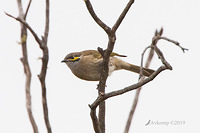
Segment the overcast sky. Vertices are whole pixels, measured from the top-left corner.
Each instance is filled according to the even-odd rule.
[[[127,55],[128,57],[122,59],[128,62],[139,65],[142,51],[149,45],[156,29],[164,28],[164,36],[177,41],[184,47],[189,48],[188,52],[184,53],[175,45],[165,41],[160,41],[159,45],[169,63],[173,66],[173,71],[164,71],[151,82],[143,87],[136,112],[131,127],[131,133],[145,133],[149,132],[158,133],[186,133],[191,132],[195,133],[200,132],[199,122],[200,114],[199,102],[200,100],[199,91],[200,87],[199,83],[200,65],[199,60],[200,54],[199,50],[200,40],[200,0],[136,0],[119,28],[117,32],[117,40],[115,46],[114,51],[118,53]],[[68,132],[77,133],[94,133],[93,129],[91,119],[89,114],[90,110],[88,106],[96,99],[97,95],[96,87],[99,82],[90,82],[78,79],[74,76],[66,65],[60,63],[67,53],[71,52],[97,48],[98,47],[107,48],[107,37],[103,30],[94,22],[87,10],[83,0],[54,0],[50,2],[50,28],[48,44],[50,55],[46,82],[47,86],[47,93],[49,112],[49,117],[53,132],[58,133],[64,133]],[[20,59],[22,55],[21,47],[18,43],[20,40],[20,24],[3,13],[7,12],[15,16],[18,16],[17,2],[13,0],[7,0],[0,3],[0,59],[1,63],[0,76],[0,133],[32,133],[32,128],[29,121],[25,105],[25,77]],[[37,59],[42,56],[41,51],[31,34],[28,32],[28,53],[32,76],[31,91],[33,103],[33,113],[39,128],[40,133],[46,132],[42,111],[41,92],[40,83],[37,76],[40,73],[41,61]],[[126,94],[107,100],[106,113],[106,129],[107,133],[122,133],[134,98],[135,90]],[[120,0],[91,0],[97,14],[107,25],[112,26],[125,6],[128,1]],[[39,36],[43,35],[44,29],[44,23],[45,1],[33,1],[27,17],[27,21]],[[138,78],[137,74],[122,70],[114,73],[108,78],[106,91],[108,92],[126,87],[137,82]],[[161,64],[156,55],[150,67],[156,70]],[[164,122],[169,124],[159,124],[144,126],[149,120],[153,122]],[[173,125],[174,120],[176,122],[184,122],[184,124]],[[28,1],[23,2],[25,8]]]

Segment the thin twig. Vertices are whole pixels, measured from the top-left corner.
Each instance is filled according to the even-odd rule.
[[[87,8],[90,14],[97,24],[103,29],[104,29],[104,31],[108,34],[110,34],[111,28],[104,23],[96,14],[94,11],[91,3],[90,0],[84,0]]]
[[[152,47],[150,46],[149,46],[145,48],[142,54],[141,61],[140,72],[139,79],[144,76],[143,73],[143,63],[144,55],[147,50],[148,49]],[[146,68],[147,68],[147,67],[146,66]]]
[[[115,33],[118,28],[126,15],[129,10],[131,6],[134,2],[134,0],[129,0],[128,4],[126,6],[123,11],[120,15],[116,22],[112,28],[112,32]]]
[[[30,7],[32,0],[29,0],[28,7],[27,5],[26,11],[24,15],[23,19],[26,20],[27,15],[30,8]]]
[[[187,52],[189,49],[182,47],[179,43],[179,42],[172,40],[166,37],[158,36],[158,39],[162,39],[170,42],[176,45],[180,48],[181,48],[181,49],[183,52],[184,54],[186,50]]]
[[[34,37],[37,42],[38,43],[40,47],[42,47],[41,43],[42,45],[41,41],[42,40],[38,37],[36,33],[26,21],[18,17],[15,17],[5,12],[6,15],[20,22],[25,25],[26,28],[29,29],[29,30]]]

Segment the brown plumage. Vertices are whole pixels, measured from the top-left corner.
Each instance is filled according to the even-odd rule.
[[[101,55],[98,51],[94,50],[87,50],[80,52],[76,52],[68,54],[62,62],[65,62],[70,69],[74,75],[81,79],[91,81],[98,81],[100,80],[101,70],[101,66],[100,64],[102,63],[103,59]],[[109,75],[114,71],[123,69],[140,74],[140,67],[136,65],[131,64],[121,60],[117,58],[114,56],[125,57],[127,56],[117,54],[117,53],[112,52],[110,56],[109,67]],[[146,68],[143,68],[143,75],[146,76],[150,76],[154,71],[154,70]]]

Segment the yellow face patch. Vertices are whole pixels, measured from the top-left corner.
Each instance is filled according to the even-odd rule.
[[[79,57],[72,57],[67,60],[71,61],[77,61],[81,58]]]

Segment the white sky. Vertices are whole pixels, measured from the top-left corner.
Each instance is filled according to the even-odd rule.
[[[186,133],[191,132],[196,133],[200,131],[199,122],[200,113],[199,103],[200,99],[199,94],[199,81],[198,77],[200,73],[199,53],[200,17],[200,1],[196,0],[147,0],[136,0],[117,32],[117,40],[114,51],[129,56],[123,59],[130,63],[139,64],[142,51],[150,43],[155,30],[164,27],[164,36],[179,41],[183,47],[190,48],[184,55],[179,48],[170,43],[164,41],[160,41],[159,46],[163,51],[166,58],[173,67],[173,71],[166,71],[162,73],[150,83],[144,86],[134,118],[131,128],[131,133],[145,133],[149,132],[158,133]],[[48,43],[50,54],[47,77],[47,93],[50,121],[53,132],[60,133],[72,132],[75,133],[94,133],[92,123],[89,114],[90,110],[87,104],[91,104],[97,96],[96,86],[98,82],[90,82],[77,79],[66,66],[67,65],[59,63],[69,52],[90,49],[95,49],[98,47],[106,48],[107,44],[107,37],[103,30],[96,24],[90,16],[82,0],[55,0],[50,2],[50,33]],[[4,11],[16,16],[18,15],[17,1],[7,0],[0,3],[0,58],[1,64],[0,75],[0,133],[23,133],[32,132],[32,128],[29,121],[25,105],[25,91],[24,87],[25,77],[20,59],[22,55],[21,50],[21,46],[17,43],[20,39],[20,30],[19,23],[5,15]],[[31,89],[33,104],[33,113],[41,133],[46,132],[42,114],[41,93],[40,83],[37,76],[40,72],[41,62],[37,57],[41,57],[41,51],[30,33],[28,34],[28,50],[29,58],[32,74],[32,82]],[[135,91],[107,100],[106,121],[106,131],[109,133],[122,133],[124,129],[127,118],[134,96]],[[112,26],[127,2],[122,0],[91,0],[98,15],[106,24]],[[45,1],[33,1],[28,16],[27,21],[39,35],[42,35],[44,30],[44,5]],[[114,90],[120,89],[137,82],[138,75],[125,71],[119,71],[114,73],[107,81],[107,92]],[[184,121],[185,125],[154,125],[144,126],[149,120],[156,122]],[[152,63],[151,68],[155,69],[159,67],[160,63],[156,56]],[[22,4],[27,5],[28,0]]]

